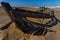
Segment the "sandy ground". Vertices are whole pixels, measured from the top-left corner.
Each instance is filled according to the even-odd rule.
[[[60,23],[59,23],[53,27],[49,29],[51,29],[55,31],[57,32],[49,32],[44,36],[34,36],[31,34],[28,35],[23,33],[20,29],[19,30],[13,22],[9,27],[9,28],[4,30],[0,30],[0,40],[60,40]],[[0,27],[4,25],[9,21],[10,21],[10,19],[7,15],[5,11],[3,9],[1,10],[0,11]],[[55,13],[54,13],[57,18],[60,19],[60,11],[55,11]],[[39,19],[36,19],[35,19],[35,22],[37,20],[39,23]],[[34,9],[32,10],[36,10],[38,9]],[[31,9],[32,8],[28,9],[31,10]],[[34,20],[33,18],[32,20]],[[25,9],[26,9],[26,8],[25,7]],[[2,10],[3,10],[3,11],[2,12]]]

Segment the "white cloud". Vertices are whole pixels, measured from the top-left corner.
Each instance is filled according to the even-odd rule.
[[[49,8],[60,8],[60,6],[46,6]]]

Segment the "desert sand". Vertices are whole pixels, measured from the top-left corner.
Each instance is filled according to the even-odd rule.
[[[20,29],[19,30],[13,22],[8,28],[4,30],[0,30],[0,40],[60,40],[60,23],[59,23],[53,27],[49,28],[50,29],[54,30],[55,31],[57,32],[49,32],[44,36],[39,35],[41,36],[33,36],[33,34],[28,34],[30,35],[24,34]],[[0,7],[0,27],[1,27],[11,20],[7,14],[2,7],[1,9]],[[55,10],[54,13],[57,18],[60,19],[60,11],[55,11],[58,9],[53,9]],[[39,8],[21,8],[24,9],[34,11],[39,10]],[[33,18],[32,20],[39,22],[40,19],[35,19]],[[30,21],[31,19],[30,17],[30,19],[28,18]],[[46,22],[48,20],[43,21]]]

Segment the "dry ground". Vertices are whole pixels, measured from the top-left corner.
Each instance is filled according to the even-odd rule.
[[[57,25],[49,29],[51,29],[55,30],[56,32],[49,32],[45,36],[33,36],[33,35],[27,35],[27,34],[25,34],[24,33],[20,31],[20,29],[17,28],[13,22],[9,27],[8,29],[5,29],[5,30],[0,30],[0,40],[60,40],[60,23],[58,23]],[[2,20],[0,21],[0,27],[6,23],[11,19],[7,16],[6,12],[3,10],[3,8],[0,8],[0,19],[2,19]],[[60,19],[60,11],[55,11],[55,15],[57,18]],[[33,10],[33,11],[40,10],[38,8],[35,9],[35,8],[23,8],[27,10]],[[34,21],[39,22],[40,21],[40,19],[34,19],[33,17],[32,22],[34,20]],[[6,16],[6,19],[4,19],[5,16]],[[44,22],[46,22],[47,21],[47,19]],[[31,18],[30,19],[28,18],[29,20],[31,20]],[[2,18],[3,18],[3,19]]]

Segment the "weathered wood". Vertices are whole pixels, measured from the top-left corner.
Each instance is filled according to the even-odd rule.
[[[1,4],[2,6],[10,17],[12,21],[16,24],[16,28],[17,27],[23,31],[24,33],[29,33],[30,31],[28,30],[32,30],[31,33],[34,29],[35,32],[35,29],[39,29],[40,30],[36,30],[41,32],[42,35],[45,30],[46,32],[48,31],[43,29],[46,29],[43,27],[48,26],[49,26],[51,25],[46,25],[49,23],[51,22],[49,22],[44,25],[43,23],[43,26],[41,24],[39,28],[35,28],[32,24],[24,20],[27,20],[23,18],[29,17],[38,18],[46,18],[44,19],[48,18],[52,18],[51,19],[54,17],[53,12],[49,14],[44,14],[46,13],[36,11],[36,12],[25,10],[21,9],[17,9],[16,7],[16,9],[12,9],[12,8],[9,3],[3,2],[1,2]],[[53,21],[54,21],[54,20],[53,19]],[[28,31],[29,32],[27,32],[27,31]],[[39,33],[40,32],[38,32],[38,33]],[[45,34],[44,33],[44,35],[45,35]]]

